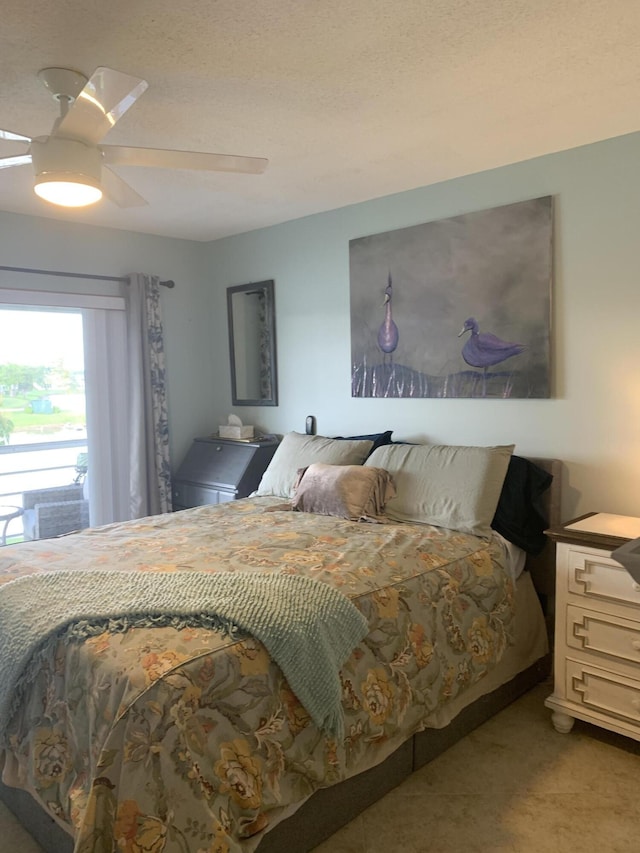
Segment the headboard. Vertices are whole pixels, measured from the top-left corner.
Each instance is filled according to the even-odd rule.
[[[555,613],[555,544],[548,538],[544,549],[537,557],[527,557],[526,567],[529,571],[543,606],[550,636],[552,637]],[[546,471],[552,474],[553,478],[550,488],[542,495],[542,506],[549,528],[561,524],[561,481],[562,463],[558,459],[533,458],[529,460]]]

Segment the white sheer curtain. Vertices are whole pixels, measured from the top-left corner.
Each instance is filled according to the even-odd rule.
[[[125,286],[125,311],[88,310],[83,311],[85,335],[85,364],[89,461],[88,486],[92,526],[171,511],[171,469],[169,457],[169,434],[166,398],[164,352],[159,278],[138,273],[130,276],[130,283]]]
[[[89,469],[86,482],[90,504],[90,520],[92,526],[130,519],[128,391],[128,363],[126,318],[124,310],[84,309],[83,314],[85,364],[85,391],[89,456]]]
[[[85,334],[85,361],[89,471],[87,478],[92,526],[171,511],[171,469],[169,457],[169,431],[167,413],[163,333],[160,306],[160,281],[152,276],[137,273],[130,276],[129,284],[125,286],[125,311],[88,310],[83,311]]]

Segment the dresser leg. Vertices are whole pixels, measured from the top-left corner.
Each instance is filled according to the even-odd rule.
[[[572,730],[575,720],[574,718],[564,713],[555,711],[551,716],[553,727],[560,733],[567,734]]]

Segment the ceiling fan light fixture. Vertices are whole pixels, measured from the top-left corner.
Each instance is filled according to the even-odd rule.
[[[37,195],[48,202],[65,207],[84,207],[95,203],[102,198],[102,157],[98,148],[77,140],[60,137],[33,138],[30,151],[36,176],[34,188]]]
[[[37,177],[34,190],[37,195],[44,200],[53,204],[66,207],[84,207],[98,202],[102,197],[103,193],[98,182],[82,175],[48,173]]]

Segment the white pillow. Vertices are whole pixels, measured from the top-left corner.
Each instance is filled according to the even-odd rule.
[[[477,447],[428,445],[397,445],[378,447],[364,464],[386,469],[391,473],[397,490],[396,496],[388,501],[385,512],[388,518],[399,521],[408,521],[429,524],[482,536],[491,535],[491,525],[514,446]]]
[[[255,495],[262,496],[268,495],[289,498],[293,497],[293,489],[298,470],[317,462],[338,465],[362,465],[373,444],[371,440],[350,440],[336,439],[290,432],[283,438],[263,475]]]

